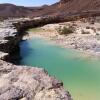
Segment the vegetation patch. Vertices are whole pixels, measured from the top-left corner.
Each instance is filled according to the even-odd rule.
[[[81,33],[82,34],[90,34],[90,32],[82,30]]]
[[[28,29],[27,32],[41,32],[45,31],[41,28],[31,28],[33,29]]]
[[[63,26],[65,27],[59,27],[57,30],[57,31],[60,35],[64,35],[62,34],[67,35],[73,33],[74,33],[75,29],[73,26],[68,26],[70,27]]]

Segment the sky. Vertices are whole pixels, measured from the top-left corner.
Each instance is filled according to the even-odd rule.
[[[0,3],[9,3],[18,5],[27,6],[40,6],[46,4],[52,4],[60,0],[0,0]]]

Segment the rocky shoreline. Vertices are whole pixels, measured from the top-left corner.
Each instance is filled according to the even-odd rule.
[[[56,44],[61,46],[61,47],[74,49],[85,54],[89,56],[100,57],[100,32],[99,28],[100,24],[99,22],[95,22],[94,24],[90,24],[89,22],[75,21],[71,21],[73,22],[68,22],[53,24],[49,24],[44,26],[37,29],[37,31],[32,30],[28,31],[29,33],[29,38],[36,37],[41,37],[45,39],[51,40],[52,41]],[[71,26],[75,28],[75,32],[67,35],[60,35],[57,31],[58,28],[61,27],[68,27]]]
[[[63,83],[57,80],[53,77],[49,76],[47,72],[44,69],[35,67],[21,66],[17,66],[0,60],[0,100],[72,100],[70,95],[69,92],[65,91],[63,87]]]
[[[35,67],[23,66],[19,66],[12,64],[8,62],[3,61],[2,59],[5,59],[5,57],[12,55],[12,57],[14,53],[19,50],[19,47],[18,47],[20,40],[21,42],[22,35],[19,34],[21,31],[18,30],[17,27],[14,26],[16,22],[20,23],[20,20],[19,22],[15,20],[5,20],[4,22],[0,22],[0,56],[1,60],[0,61],[0,100],[72,100],[70,93],[64,90],[63,85],[63,83],[59,81],[55,78],[48,75],[48,74],[44,69]],[[25,24],[26,23],[22,24],[25,25]],[[19,25],[18,27],[20,27]],[[28,27],[30,27],[29,25]]]

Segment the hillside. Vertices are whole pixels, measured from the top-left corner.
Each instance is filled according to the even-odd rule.
[[[31,16],[45,16],[50,15],[48,16],[55,15],[53,16],[58,15],[64,16],[71,15],[84,14],[84,13],[88,14],[92,14],[92,13],[96,14],[100,14],[100,0],[62,0],[54,4],[49,6],[47,5],[46,5],[39,7],[28,7],[18,6],[11,4],[0,4],[0,16],[5,17],[22,17],[26,16],[25,17],[29,16],[33,17]]]
[[[39,11],[42,13],[39,13],[39,14],[43,13],[41,14],[44,15],[48,15],[46,14],[51,15],[64,15],[62,16],[66,15],[64,16],[71,15],[80,14],[87,13],[88,14],[95,13],[95,14],[100,12],[100,0],[61,0],[61,1],[52,5],[48,7],[45,7],[47,8],[42,11],[43,12]],[[88,13],[89,12],[91,13]]]
[[[31,15],[33,12],[33,10],[26,7],[13,5],[14,4],[0,4],[0,17],[18,17],[31,16]]]

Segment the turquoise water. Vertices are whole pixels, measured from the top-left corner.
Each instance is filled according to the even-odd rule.
[[[23,65],[28,65],[42,67],[46,69],[49,73],[49,74],[54,76],[60,80],[62,80],[64,84],[65,89],[69,91],[74,99],[75,100],[100,100],[100,59],[91,58],[86,56],[85,55],[74,50],[69,49],[65,49],[60,47],[53,44],[48,41],[42,39],[36,38],[29,40],[23,42],[22,41],[20,45],[21,51],[21,55],[22,59],[20,63]]]

